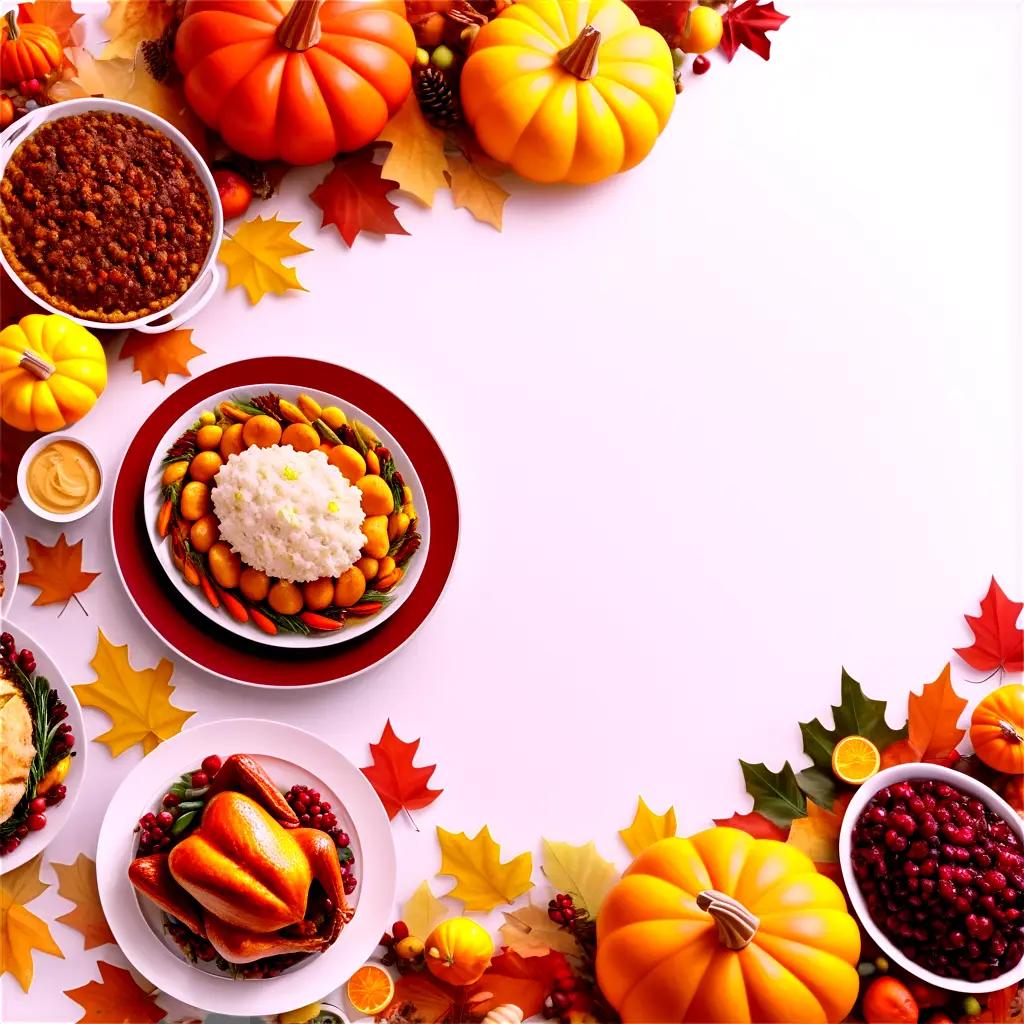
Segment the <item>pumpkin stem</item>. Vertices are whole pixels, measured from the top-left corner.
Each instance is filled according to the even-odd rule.
[[[5,18],[7,25],[7,35],[9,40],[13,42],[20,38],[21,32],[17,22],[17,14],[15,10],[5,13]]]
[[[37,378],[42,381],[47,380],[55,371],[55,367],[33,352],[25,349],[19,362],[20,368],[24,369]]]
[[[557,54],[561,66],[579,79],[585,81],[591,79],[597,74],[598,52],[602,39],[601,32],[593,26],[588,24],[581,31],[575,40]]]
[[[744,949],[753,939],[760,924],[759,918],[750,912],[744,905],[734,898],[717,890],[705,890],[697,895],[696,900],[698,907],[709,914],[715,921],[720,942],[728,949],[736,951]]]
[[[321,29],[319,12],[324,0],[296,0],[278,27],[276,37],[278,44],[286,49],[302,52],[318,44],[321,37]]]
[[[1024,743],[1024,737],[1018,729],[1010,721],[1002,720],[997,723],[1006,742],[1015,744]]]

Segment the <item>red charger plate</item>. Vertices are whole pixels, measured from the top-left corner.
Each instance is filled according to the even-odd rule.
[[[458,547],[459,509],[454,479],[441,449],[425,425],[407,405],[379,384],[351,370],[316,360],[288,357],[271,357],[238,361],[210,372],[181,387],[152,413],[130,443],[115,482],[111,515],[112,544],[117,568],[129,596],[147,623],[168,645],[194,665],[222,677],[245,684],[276,686],[313,686],[339,681],[357,675],[392,655],[412,636],[435,606],[447,582]],[[356,405],[383,424],[401,444],[418,473],[430,511],[431,535],[420,580],[399,609],[378,627],[349,642],[319,651],[290,649],[280,652],[211,627],[209,622],[177,598],[152,550],[147,536],[144,499],[147,472],[156,447],[175,420],[215,393],[269,380],[324,390]]]

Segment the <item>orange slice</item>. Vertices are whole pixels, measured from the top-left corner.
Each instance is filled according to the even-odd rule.
[[[371,964],[367,964],[360,968],[347,982],[346,991],[348,999],[356,1010],[367,1016],[374,1016],[387,1008],[394,996],[395,986],[390,974],[381,967]]]
[[[835,775],[844,782],[854,785],[860,785],[879,771],[881,763],[880,751],[870,740],[858,735],[844,737],[834,748],[832,759],[832,768]]]

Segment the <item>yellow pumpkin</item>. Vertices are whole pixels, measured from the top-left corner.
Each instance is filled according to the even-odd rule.
[[[675,100],[672,56],[666,41],[654,30],[640,25],[634,12],[620,0],[520,0],[479,30],[459,82],[464,112],[482,147],[494,158],[509,165],[523,177],[542,182],[591,183],[634,166],[646,156],[669,119]]]
[[[107,372],[105,353],[97,338],[86,329],[61,315],[30,314],[0,332],[0,415],[3,421],[19,430],[48,432],[60,429],[76,422],[89,412],[106,386]]]
[[[493,942],[488,932],[474,920],[464,917],[455,917],[440,923],[429,935],[424,946],[425,962],[430,972],[441,980],[454,985],[468,985],[478,981],[488,966],[494,951]]]
[[[602,992],[625,1022],[700,1022],[822,1024],[844,1020],[857,999],[860,932],[837,885],[816,871],[811,860],[796,848],[773,840],[755,839],[738,829],[713,828],[691,837],[662,839],[641,854],[603,902],[598,919],[597,977]]]

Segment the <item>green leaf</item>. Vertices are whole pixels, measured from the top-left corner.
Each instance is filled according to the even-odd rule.
[[[773,772],[763,764],[751,764],[740,760],[747,791],[754,799],[754,811],[781,827],[787,827],[794,819],[805,817],[807,813],[806,799],[798,784],[797,777],[789,762],[785,762],[780,772]]]
[[[816,767],[812,767],[803,770],[797,774],[797,782],[803,793],[819,806],[828,810],[832,809],[836,795],[836,787],[834,777]]]
[[[803,748],[815,767],[824,772],[830,772],[832,753],[840,737],[834,735],[826,729],[818,718],[806,723],[798,723],[803,739]]]

